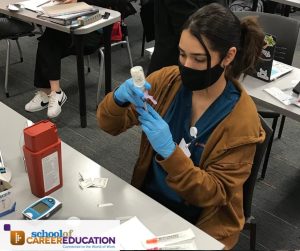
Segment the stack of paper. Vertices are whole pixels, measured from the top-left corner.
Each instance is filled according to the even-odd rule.
[[[45,6],[42,7],[44,14],[50,17],[53,17],[65,15],[80,13],[85,14],[90,11],[94,11],[94,7],[89,5],[84,2],[76,2],[78,3],[63,4],[48,6],[45,7]]]
[[[271,95],[285,105],[289,105],[292,104],[295,99],[296,98],[292,96],[288,94],[287,94],[277,87],[270,87],[263,90],[265,91]]]
[[[61,4],[61,1],[49,0],[26,0],[18,3],[21,4],[27,9],[36,12],[40,12],[42,11],[42,7],[51,6]]]

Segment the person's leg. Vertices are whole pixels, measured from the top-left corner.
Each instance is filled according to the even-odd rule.
[[[39,41],[36,58],[36,63],[34,80],[34,84],[39,90],[31,101],[25,106],[25,110],[32,112],[41,110],[48,107],[48,117],[54,117],[58,116],[61,111],[61,107],[66,100],[66,96],[61,90],[59,81],[61,73],[61,58],[67,55],[68,50],[72,47],[72,42],[71,35],[65,33],[50,29],[46,29],[43,35],[39,39]],[[55,97],[56,92],[59,97]],[[49,103],[49,98],[53,100]]]
[[[41,110],[48,107],[48,117],[52,118],[58,116],[61,111],[61,107],[67,99],[67,97],[60,87],[61,65],[61,59],[67,56],[75,53],[75,47],[72,40],[72,36],[69,34],[50,29],[47,28],[44,33],[39,39],[38,49],[37,50],[34,84],[39,90],[31,101],[25,106],[25,110],[32,112]],[[90,54],[97,50],[101,46],[102,40],[102,35],[97,32],[92,32],[92,33],[85,35],[85,43],[84,54]]]
[[[60,64],[59,67],[59,74],[57,69],[53,69],[57,71],[49,75],[49,80],[51,92],[49,96],[49,103],[47,115],[51,118],[57,117],[61,112],[61,107],[65,102],[67,100],[67,96],[65,94],[61,89],[59,81],[60,77]],[[97,50],[101,44],[101,35],[97,32],[93,32],[84,36],[85,45],[84,48],[84,55],[90,54]],[[76,54],[75,46],[72,40],[72,36],[67,34],[63,37],[65,44],[60,48],[65,48],[59,54],[60,58],[57,61],[61,62],[61,59],[67,56]]]

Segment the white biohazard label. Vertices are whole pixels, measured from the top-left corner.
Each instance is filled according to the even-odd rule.
[[[45,193],[52,189],[60,184],[59,170],[58,153],[57,151],[47,156],[42,159],[42,168],[44,181],[44,185]]]

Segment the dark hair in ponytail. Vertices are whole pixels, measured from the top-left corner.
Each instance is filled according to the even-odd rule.
[[[202,35],[210,42],[210,49],[219,52],[221,58],[224,58],[231,47],[237,47],[237,53],[234,59],[228,67],[227,65],[225,74],[227,79],[238,79],[242,73],[246,73],[253,69],[261,53],[262,48],[264,44],[264,34],[255,17],[246,17],[240,21],[230,10],[217,3],[213,3],[203,7],[190,16],[184,25],[183,30],[188,29],[192,35],[196,37],[203,46],[206,51],[207,49],[203,41]]]

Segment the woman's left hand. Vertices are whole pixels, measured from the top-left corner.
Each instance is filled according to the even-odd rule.
[[[164,158],[168,158],[175,150],[175,144],[173,140],[172,135],[170,131],[169,126],[155,110],[148,104],[147,105],[148,112],[141,108],[140,107],[136,108],[137,112],[141,115],[138,118],[141,124],[142,129],[147,136],[148,139],[154,150]]]

